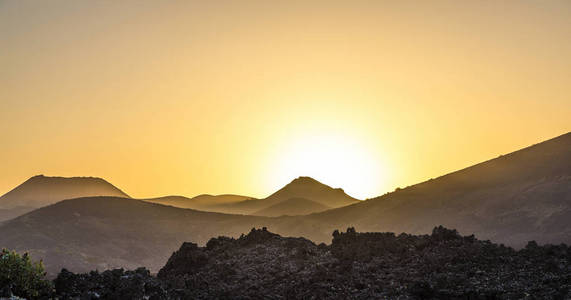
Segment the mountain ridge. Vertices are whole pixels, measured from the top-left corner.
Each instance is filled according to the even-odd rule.
[[[571,241],[571,222],[566,222],[565,218],[571,219],[571,132],[559,136],[484,162],[371,199],[358,204],[309,216],[321,221],[331,219],[340,224],[351,223],[363,230],[372,231],[402,231],[414,234],[425,233],[438,222],[442,225],[459,230],[464,233],[474,233],[483,239],[499,240],[507,244],[520,247],[525,239],[549,242],[560,240]],[[558,235],[555,223],[567,228]]]
[[[104,197],[71,199],[41,208],[0,225],[0,245],[19,251],[29,251],[36,257],[43,259],[51,274],[63,266],[75,271],[121,267],[130,268],[147,265],[153,272],[163,265],[168,257],[182,242],[187,241],[203,244],[212,237],[221,236],[237,237],[254,227],[265,227],[279,235],[294,237],[304,236],[316,243],[331,241],[331,234],[335,229],[353,227],[362,232],[388,232],[416,234],[426,234],[439,225],[457,229],[463,235],[475,234],[477,238],[520,248],[528,241],[534,240],[541,244],[571,243],[571,133],[518,151],[514,155],[507,155],[455,172],[450,176],[443,176],[372,199],[345,206],[303,216],[266,217],[225,214],[184,209],[126,198]]]
[[[37,208],[52,204],[62,200],[81,197],[94,196],[118,196],[128,198],[131,197],[104,179],[97,177],[71,177],[51,176],[37,175],[28,179],[0,197],[0,208],[3,212],[0,221],[8,219]]]
[[[341,188],[333,188],[310,177],[306,176],[299,176],[277,191],[265,198],[259,199],[251,199],[235,203],[224,204],[213,207],[212,211],[222,212],[223,213],[254,214],[279,203],[294,198],[303,198],[320,204],[329,208],[336,208],[356,203],[360,201],[348,195]]]
[[[205,194],[201,194],[194,197],[190,198],[183,196],[179,196],[175,195],[165,196],[154,198],[150,198],[140,199],[140,200],[149,202],[156,203],[178,207],[183,208],[195,209],[208,211],[210,208],[220,204],[232,203],[252,199],[252,197],[233,194],[223,194],[217,195]]]

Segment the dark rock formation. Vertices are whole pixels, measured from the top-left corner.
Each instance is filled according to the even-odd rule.
[[[122,269],[109,270],[101,273],[94,271],[84,274],[75,274],[64,269],[60,273],[54,281],[56,291],[58,299],[163,299],[172,299],[176,298],[173,293],[169,294],[162,283],[155,278],[151,276],[149,271],[144,268],[140,268],[133,271],[125,271]]]
[[[264,229],[255,229],[237,239],[224,237],[211,239],[204,248],[192,243],[184,243],[154,278],[144,268],[129,273],[119,270],[76,275],[63,270],[55,282],[57,293],[63,298],[96,295],[107,298],[121,297],[134,298],[148,297],[152,299],[262,299],[361,299],[382,298],[395,299],[519,299],[531,296],[542,299],[569,299],[571,284],[571,249],[564,244],[539,246],[533,241],[520,251],[486,241],[480,241],[471,236],[461,237],[457,231],[437,226],[430,235],[416,235],[385,233],[358,233],[353,227],[344,232],[334,231],[332,245],[317,245],[304,238],[281,237]]]

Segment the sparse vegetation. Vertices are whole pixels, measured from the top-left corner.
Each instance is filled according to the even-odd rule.
[[[51,294],[53,289],[51,282],[45,279],[46,272],[41,261],[37,262],[33,262],[27,253],[20,255],[14,251],[10,251],[6,249],[2,249],[0,256],[0,288],[1,292],[0,297],[9,297],[13,295],[30,299],[36,299]]]

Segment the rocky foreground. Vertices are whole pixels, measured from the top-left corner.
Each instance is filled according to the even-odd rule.
[[[436,227],[431,235],[418,236],[403,234],[397,236],[392,233],[357,233],[352,227],[341,233],[334,231],[332,245],[315,244],[306,239],[281,237],[264,229],[255,230],[237,239],[222,237],[211,239],[204,248],[192,243],[184,243],[155,277],[143,268],[133,271],[113,270],[100,273],[76,274],[63,270],[55,280],[56,296],[61,299],[209,299],[213,298],[224,299],[366,299],[375,298],[398,299],[571,299],[571,248],[565,245],[539,246],[532,241],[524,249],[517,251],[511,248],[476,239],[472,236],[462,237],[454,230]]]

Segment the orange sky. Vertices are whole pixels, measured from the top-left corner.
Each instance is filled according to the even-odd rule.
[[[350,195],[360,198],[372,197],[494,157],[564,133],[571,129],[571,1],[563,1],[236,1],[12,1],[0,1],[0,195],[33,175],[102,176],[136,198],[170,194],[233,193],[264,197],[297,176],[306,174],[333,186],[344,188]]]

